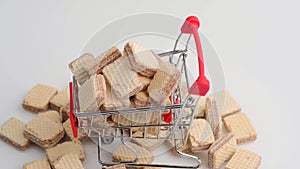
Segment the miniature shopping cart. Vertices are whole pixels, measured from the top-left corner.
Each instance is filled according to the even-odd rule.
[[[190,16],[185,21],[181,28],[181,32],[175,43],[173,50],[163,53],[159,53],[158,56],[163,57],[169,57],[168,60],[182,72],[182,76],[178,81],[178,85],[175,91],[173,91],[170,97],[171,104],[164,106],[153,106],[138,108],[130,108],[107,111],[93,112],[80,112],[80,109],[78,95],[78,86],[75,78],[73,76],[73,82],[70,82],[70,118],[74,137],[76,138],[78,134],[78,129],[86,131],[86,135],[92,138],[96,138],[98,142],[98,161],[105,167],[117,164],[124,163],[131,166],[158,167],[185,168],[198,168],[202,161],[197,157],[183,152],[179,150],[178,143],[180,142],[184,145],[187,141],[191,123],[194,118],[195,109],[200,97],[192,97],[192,95],[205,96],[209,89],[209,81],[206,79],[204,71],[203,55],[198,32],[199,24],[198,18],[194,16]],[[125,141],[128,138],[161,139],[174,141],[175,148],[177,153],[185,157],[195,160],[195,165],[190,165],[186,164],[180,165],[158,164],[143,164],[137,163],[138,152]],[[113,142],[115,138],[120,138],[121,142],[135,154],[135,160],[118,162],[108,162],[103,160],[103,145],[109,144]],[[199,76],[195,82],[190,86],[187,70],[186,60],[188,55],[188,44],[192,35],[194,36],[198,54]],[[159,118],[154,122],[147,121],[137,124],[132,122],[122,126],[118,120],[123,116],[133,116],[139,113],[150,113],[152,112],[158,112]],[[177,49],[179,40],[184,33],[189,35],[184,49]],[[113,125],[109,125],[109,122],[106,120],[108,116],[117,116],[117,122]],[[146,134],[149,128],[157,128],[156,136]],[[141,129],[144,134],[137,137],[132,134],[135,129]],[[186,89],[182,89],[182,82],[186,83]],[[103,120],[101,124],[96,123],[99,119]],[[183,94],[183,90],[188,91],[186,95]]]

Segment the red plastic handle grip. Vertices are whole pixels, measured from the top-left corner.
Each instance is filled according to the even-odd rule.
[[[202,47],[200,42],[200,38],[198,32],[199,26],[200,28],[200,23],[197,17],[195,16],[189,16],[185,21],[182,27],[181,28],[181,32],[187,34],[192,34],[194,37],[196,45],[198,57],[199,71],[199,76],[204,76],[204,71],[203,56]]]
[[[185,21],[181,28],[181,32],[184,34],[191,34],[195,37],[194,38],[196,45],[198,57],[199,76],[196,81],[192,86],[190,89],[190,93],[199,95],[204,96],[208,91],[210,87],[210,83],[209,82],[205,76],[204,65],[203,55],[202,48],[200,41],[200,36],[199,38],[198,30],[200,26],[200,23],[197,17],[195,16],[189,16]]]
[[[74,114],[73,111],[73,83],[71,82],[69,83],[70,97],[70,120],[72,131],[75,139],[76,138],[78,137],[78,126],[77,119]]]

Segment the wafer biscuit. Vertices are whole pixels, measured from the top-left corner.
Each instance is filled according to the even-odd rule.
[[[134,122],[130,120],[129,121],[130,117],[128,116],[132,116],[131,113],[129,114],[123,114],[125,115],[121,114],[119,115],[120,114],[115,114],[111,115],[111,119],[118,125],[127,126],[136,125],[140,125],[144,124],[142,122],[134,121]]]
[[[70,112],[70,105],[68,104],[64,106],[60,109],[60,112],[62,119],[63,122],[67,120],[68,118],[69,120]]]
[[[86,136],[86,131],[82,130],[79,130],[78,128],[78,137],[75,139],[73,133],[70,121],[70,119],[66,120],[63,124],[63,127],[67,136],[72,140],[76,140],[76,139],[81,140],[82,140],[86,137],[85,134]]]
[[[217,108],[216,102],[213,100],[209,100],[207,103],[207,108],[206,119],[210,125],[212,130],[214,134],[215,139],[219,138],[221,136],[222,130],[222,118],[220,113]]]
[[[50,109],[55,110],[59,112],[61,108],[67,105],[68,103],[69,105],[70,94],[69,87],[67,87],[65,88],[59,92],[53,97],[51,98],[50,103],[49,105]]]
[[[152,79],[151,78],[140,75],[138,75],[138,79],[139,78],[141,82],[143,87],[142,87],[141,91],[146,91],[148,86],[149,86],[150,83]]]
[[[147,77],[153,77],[159,67],[159,63],[160,59],[159,58],[154,52],[150,50],[145,48],[137,43],[130,42],[125,45],[124,49],[128,56],[132,69],[137,72]]]
[[[50,165],[47,159],[41,159],[43,160],[39,160],[24,164],[23,167],[23,169],[51,169]]]
[[[132,100],[134,104],[134,107],[147,107],[151,105],[149,96],[147,92],[141,92],[137,93],[137,94],[133,96]]]
[[[118,48],[114,46],[112,48],[106,51],[101,55],[96,58],[94,63],[93,63],[92,67],[89,72],[90,75],[92,75],[96,73],[98,74],[102,73],[103,68],[106,66],[107,66],[112,63],[116,60],[122,56],[122,54]]]
[[[257,134],[255,129],[250,120],[246,115],[245,113],[239,112],[240,113],[235,113],[237,114],[230,115],[224,118],[224,125],[226,129],[234,134],[237,140],[237,144],[242,144],[250,142],[255,141],[257,137]]]
[[[153,79],[148,87],[147,92],[148,90],[149,96],[154,103],[159,105],[163,105],[167,103],[168,98],[174,90],[175,89],[177,84],[177,80],[175,79],[167,73],[163,71],[158,70],[156,74],[154,75]]]
[[[228,91],[221,91],[216,93],[215,93],[209,96],[208,95],[208,99],[213,100],[216,102],[218,110],[219,110],[222,115],[222,117],[225,117],[231,114],[233,114],[241,110],[241,108],[240,106],[230,94]]]
[[[85,112],[93,111],[97,111],[103,103],[105,98],[106,98],[106,89],[105,80],[103,75],[99,74],[100,75],[94,75],[89,78],[79,89],[78,94],[79,99],[80,111]]]
[[[50,100],[57,92],[58,91],[54,88],[50,86],[41,84],[38,84],[32,88],[29,93],[24,99],[22,104],[23,108],[29,111],[37,113],[38,112],[46,111],[48,109]]]
[[[257,154],[248,150],[242,149],[238,150],[236,152],[230,160],[226,166],[225,169],[258,169],[258,168],[260,165],[261,161],[261,157]]]
[[[126,169],[126,168],[125,164],[121,164],[117,165],[114,165],[109,167],[105,167],[105,169]]]
[[[211,169],[218,169],[223,165],[225,161],[227,161],[232,157],[236,150],[237,144],[236,145],[236,140],[234,137],[233,133],[229,133],[229,134],[223,136],[216,140],[211,146],[208,151],[208,165],[210,168]]]
[[[189,140],[191,144],[191,151],[195,152],[199,152],[197,151],[208,149],[211,144],[215,141],[213,133],[209,124],[206,120],[202,119],[194,119],[192,122],[190,129],[189,136]]]
[[[103,110],[111,110],[127,108],[131,107],[131,103],[130,102],[129,97],[119,98],[115,95],[114,91],[112,91],[111,87],[107,80],[106,81],[106,97],[103,103],[103,104],[100,109]]]
[[[112,157],[114,162],[120,162],[133,161],[137,158],[136,157],[135,153],[130,150],[127,146],[123,145],[119,146],[115,152],[114,152]],[[133,147],[138,153],[137,153],[138,155],[136,163],[141,164],[149,164],[153,162],[154,158],[152,153],[148,150],[136,144],[127,142],[127,144]]]
[[[143,147],[150,151],[153,151],[159,147],[165,140],[161,139],[153,139],[137,138],[133,138],[136,137],[143,137],[143,133],[140,131],[136,132],[131,136],[133,137],[132,142],[133,142],[141,146],[142,147]],[[151,137],[152,136],[147,135],[147,137]],[[155,137],[154,134],[152,137]]]
[[[64,131],[62,125],[44,117],[36,117],[29,121],[26,125],[24,131],[24,136],[28,139],[40,146],[44,148],[49,148],[54,146],[62,139],[64,135]]]
[[[12,145],[16,148],[23,151],[27,149],[28,148],[30,143],[28,139],[24,137],[23,133],[25,126],[25,124],[21,121],[13,117],[12,117],[5,122],[4,122],[0,128],[0,139]]]
[[[89,71],[92,66],[93,62],[94,64],[95,59],[92,54],[86,53],[84,54],[70,63],[68,64],[69,68],[73,74],[75,78],[79,84],[83,84],[90,76],[89,75]]]
[[[51,165],[54,166],[55,161],[56,161],[61,157],[64,155],[71,153],[73,153],[78,156],[78,157],[82,163],[85,159],[85,152],[82,145],[79,141],[68,141],[57,145],[54,147],[47,149],[46,150],[46,155]]]
[[[61,157],[55,162],[54,163],[54,168],[57,169],[84,169],[80,160],[79,160],[78,156],[72,153],[71,153],[64,155]]]
[[[139,78],[137,73],[132,70],[131,71],[130,64],[128,58],[129,57],[121,57],[115,61],[111,64],[107,66],[103,69],[103,73],[106,78],[110,84],[112,88],[112,89],[118,98],[130,97],[131,96],[139,92],[143,88],[143,84]]]
[[[44,117],[49,119],[57,123],[61,123],[62,122],[62,118],[60,114],[55,110],[47,110],[49,111],[38,113],[39,118],[40,117]]]
[[[207,104],[208,98],[205,96],[200,96],[200,99],[198,103],[199,104],[198,108],[195,112],[194,118],[204,118],[207,110]]]
[[[186,142],[186,144],[183,144],[182,141],[176,141],[177,143],[177,149],[182,152],[185,153],[191,153],[191,146],[189,142]],[[180,157],[182,157],[182,155],[177,152],[175,145],[175,141],[172,139],[167,141],[170,143],[171,147],[171,152],[177,156]]]

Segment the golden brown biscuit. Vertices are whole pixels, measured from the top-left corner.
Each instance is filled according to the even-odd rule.
[[[90,76],[89,74],[89,70],[90,70],[95,60],[95,59],[92,54],[88,53],[86,53],[84,54],[70,63],[68,64],[69,68],[73,74],[75,78],[79,84],[83,84]]]
[[[221,112],[223,118],[227,116],[235,113],[240,111],[241,109],[241,107],[240,106],[230,94],[228,91],[222,91],[214,93],[209,96],[208,95],[208,99],[213,100],[215,101],[217,105],[217,109]]]
[[[25,138],[26,138],[38,145],[44,148],[49,148],[54,146],[62,139],[64,135],[64,131],[62,125],[63,124],[57,123],[47,118],[37,116],[27,123],[24,130],[24,134]]]
[[[128,58],[129,57],[121,57],[115,61],[111,64],[107,66],[103,69],[103,73],[105,77],[108,81],[111,86],[111,87],[115,94],[118,98],[122,98],[126,97],[128,98],[139,92],[143,88],[143,84],[139,78],[137,73],[132,70],[131,71],[130,64]]]
[[[58,159],[64,155],[71,153],[73,153],[78,156],[79,159],[83,162],[85,159],[85,153],[84,149],[82,145],[79,141],[68,141],[57,145],[54,147],[47,149],[46,150],[46,155],[51,165],[54,166],[54,164]]]
[[[23,169],[51,169],[51,167],[47,159],[41,159],[43,160],[39,160],[24,164],[23,167]]]
[[[29,147],[30,141],[26,138],[24,137],[23,133],[25,126],[25,124],[21,121],[13,117],[12,117],[5,122],[4,123],[0,128],[0,139],[12,145],[16,148],[23,151],[27,149]]]
[[[61,123],[62,122],[62,118],[60,114],[60,113],[55,110],[49,110],[47,111],[38,113],[39,118],[40,117],[44,117],[49,119],[57,123]]]
[[[94,75],[89,78],[79,89],[78,94],[80,109],[81,112],[90,112],[97,111],[103,103],[106,97],[106,87],[105,80],[103,75],[99,74],[100,75]]]
[[[246,115],[245,113],[239,112],[240,113],[235,113],[237,114],[230,115],[224,118],[224,124],[227,131],[232,132],[235,136],[237,140],[237,144],[242,144],[250,142],[255,141],[257,137],[257,134],[255,129],[250,120]]]
[[[192,122],[190,129],[189,138],[189,139],[191,146],[191,151],[194,152],[198,152],[201,150],[203,150],[208,149],[211,144],[215,141],[213,133],[209,124],[206,120],[202,119],[194,119]]]
[[[221,136],[222,132],[222,119],[221,114],[217,108],[216,102],[214,100],[210,100],[207,102],[207,106],[206,119],[210,125],[212,130],[214,134],[215,139],[217,139]]]
[[[59,158],[55,163],[54,161],[54,168],[57,169],[84,169],[81,162],[76,154],[70,153],[65,155],[64,155]]]
[[[226,166],[225,169],[258,169],[259,166],[261,162],[261,157],[257,154],[253,152],[244,149],[240,149],[235,153]]]
[[[122,145],[114,152],[112,157],[114,162],[119,162],[132,161],[136,159],[134,152],[133,152],[128,148],[124,145]],[[129,145],[133,147],[138,153],[138,155],[136,163],[147,164],[149,164],[153,162],[154,158],[152,153],[146,149],[133,143],[126,143]]]
[[[218,169],[222,166],[224,162],[229,160],[233,155],[235,152],[237,147],[236,140],[233,134],[234,133],[230,133],[226,135],[221,137],[214,142],[211,146],[208,151],[208,165],[210,168],[211,169]]]
[[[149,77],[153,77],[159,67],[160,58],[152,51],[136,43],[130,42],[125,45],[124,50],[126,53],[129,59],[132,69],[138,73],[142,74],[144,76]]]
[[[67,87],[65,88],[59,92],[53,97],[51,98],[49,106],[51,110],[55,110],[59,112],[61,108],[67,105],[68,103],[69,105],[70,95],[69,87]]]
[[[35,113],[42,112],[47,110],[49,106],[49,103],[51,99],[58,91],[54,88],[50,86],[41,84],[37,84],[37,85],[33,87],[23,101],[22,105],[24,109]]]

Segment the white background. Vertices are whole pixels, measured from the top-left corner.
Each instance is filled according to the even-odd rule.
[[[218,53],[225,75],[226,87],[242,106],[244,112],[248,114],[258,132],[258,138],[256,142],[243,146],[262,155],[261,169],[299,168],[299,145],[300,138],[298,134],[299,124],[299,89],[300,85],[299,74],[299,57],[300,21],[299,2],[295,0],[287,0],[283,1],[275,0],[196,0],[187,2],[163,1],[156,0],[144,1],[87,1],[28,1],[1,0],[0,5],[0,68],[1,76],[0,101],[1,105],[0,118],[1,125],[9,117],[14,116],[26,122],[35,115],[25,111],[21,107],[22,101],[29,89],[37,83],[49,84],[60,89],[66,86],[70,78],[70,73],[66,65],[79,54],[82,47],[90,36],[98,29],[121,17],[137,13],[152,12],[164,13],[183,18],[191,14],[198,15],[202,22],[201,30],[214,45]],[[23,163],[46,157],[39,147],[33,146],[24,152],[20,152],[0,141],[0,163],[3,168],[22,168]],[[95,154],[97,149],[90,144],[86,146],[89,152],[84,166],[90,169],[98,168]]]

